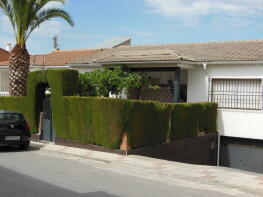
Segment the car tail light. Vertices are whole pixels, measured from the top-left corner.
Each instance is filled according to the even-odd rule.
[[[28,123],[26,121],[25,125],[25,129],[26,131],[30,131],[30,127]]]

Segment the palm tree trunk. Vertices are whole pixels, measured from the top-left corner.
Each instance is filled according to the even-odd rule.
[[[10,68],[9,72],[10,86],[10,95],[13,96],[25,96],[26,94],[27,79],[29,70],[30,58],[29,54],[26,48],[27,47],[22,47],[18,45],[16,45],[12,50],[10,53]]]

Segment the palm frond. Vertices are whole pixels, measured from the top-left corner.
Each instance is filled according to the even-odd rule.
[[[15,17],[14,11],[12,6],[8,0],[0,0],[0,9],[2,9],[4,13],[9,19],[12,25],[12,27],[14,31],[15,35],[16,35]]]
[[[28,38],[33,31],[44,22],[51,19],[56,18],[62,18],[72,26],[74,25],[73,20],[67,12],[62,9],[56,8],[49,8],[48,5],[51,2],[56,2],[64,4],[66,0],[0,0],[0,10],[3,10],[4,14],[7,15],[12,25],[15,34],[17,45],[24,46]]]
[[[68,13],[61,9],[57,9],[51,8],[53,9],[49,9],[43,10],[38,13],[37,12],[36,20],[31,21],[30,28],[28,30],[26,38],[28,38],[32,32],[44,22],[51,19],[56,18],[62,18],[66,21],[72,26],[74,26],[74,23],[72,19]]]

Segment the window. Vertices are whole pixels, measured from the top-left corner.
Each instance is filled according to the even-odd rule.
[[[262,79],[211,79],[210,82],[210,86],[209,97],[211,102],[215,102],[219,104],[219,108],[236,109],[260,110],[262,109],[262,98],[263,94],[262,89]]]

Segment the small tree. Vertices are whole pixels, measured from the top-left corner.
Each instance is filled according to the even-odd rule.
[[[134,73],[128,72],[123,69],[119,66],[118,66],[113,69],[97,70],[96,70],[92,72],[88,72],[83,74],[80,74],[79,81],[79,91],[81,95],[95,96],[99,96],[108,97],[110,92],[116,95],[120,95],[124,90],[126,91],[130,89],[131,88],[137,88],[141,87],[144,81],[144,77],[141,75]]]

